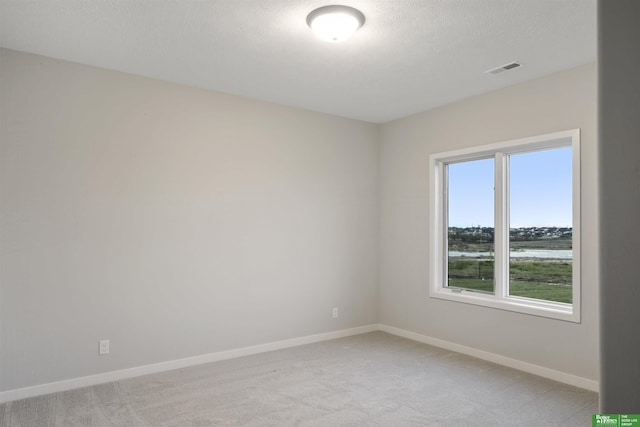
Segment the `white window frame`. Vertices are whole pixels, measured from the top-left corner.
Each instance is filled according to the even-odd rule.
[[[478,305],[527,314],[580,323],[581,287],[580,275],[581,271],[580,172],[580,129],[559,132],[435,154],[430,155],[430,236],[430,280],[429,297]],[[563,147],[572,147],[572,204],[573,208],[572,241],[573,254],[572,265],[572,304],[507,295],[509,260],[508,239],[509,239],[508,218],[509,195],[507,179],[508,175],[506,155]],[[495,184],[495,280],[494,295],[465,289],[446,287],[447,271],[447,204],[445,199],[446,183],[446,165],[455,162],[476,160],[486,158],[495,158]],[[500,275],[507,280],[498,280]]]

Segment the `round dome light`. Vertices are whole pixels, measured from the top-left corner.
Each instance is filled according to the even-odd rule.
[[[330,5],[313,10],[307,17],[307,23],[317,37],[328,42],[341,42],[351,37],[365,22],[365,17],[360,11],[352,7],[337,5]]]

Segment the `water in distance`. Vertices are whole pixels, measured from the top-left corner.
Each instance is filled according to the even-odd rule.
[[[555,250],[551,249],[524,249],[522,250],[510,251],[510,258],[531,258],[554,259],[565,259],[570,260],[573,256],[573,251],[570,249]],[[494,257],[494,252],[484,252],[448,251],[449,257],[462,257],[477,258]]]

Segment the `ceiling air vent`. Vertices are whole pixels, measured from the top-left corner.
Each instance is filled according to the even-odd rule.
[[[487,72],[484,73],[493,74],[497,74],[517,68],[523,65],[517,62],[512,62],[507,64],[485,71]]]

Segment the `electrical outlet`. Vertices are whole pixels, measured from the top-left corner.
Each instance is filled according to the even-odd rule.
[[[336,308],[335,306],[332,310],[332,318],[338,318],[339,314],[337,306]]]
[[[99,343],[99,355],[105,355],[109,354],[110,350],[110,341],[108,340],[100,340]]]

